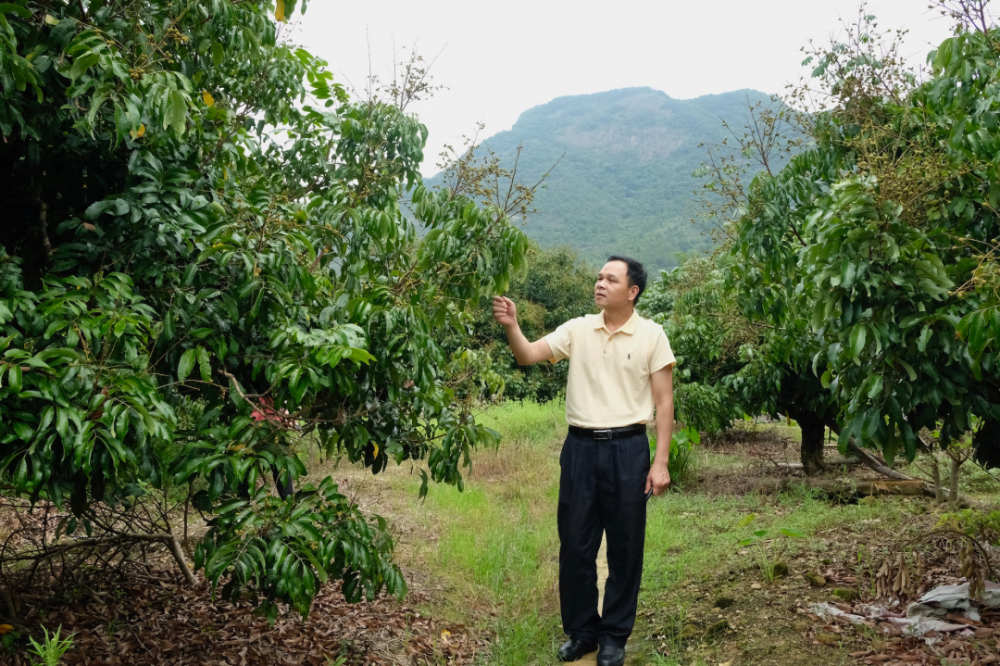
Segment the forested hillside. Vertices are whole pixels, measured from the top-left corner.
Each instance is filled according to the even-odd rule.
[[[686,100],[671,99],[666,93],[648,88],[629,88],[588,95],[562,97],[524,112],[511,130],[498,133],[484,143],[509,165],[519,145],[523,145],[518,174],[526,182],[533,182],[562,157],[535,199],[538,212],[529,219],[523,230],[543,247],[566,245],[577,251],[585,261],[600,262],[612,251],[632,255],[654,268],[668,268],[677,265],[677,254],[694,252],[711,246],[704,227],[694,224],[697,181],[691,177],[705,159],[706,149],[699,145],[719,143],[726,134],[721,118],[740,128],[747,113],[747,102],[768,101],[768,95],[750,89]]]

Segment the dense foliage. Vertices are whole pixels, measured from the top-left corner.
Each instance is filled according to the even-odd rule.
[[[929,56],[933,75],[920,85],[905,72],[894,73],[892,59],[873,60],[864,53],[824,53],[815,71],[839,95],[837,107],[819,115],[813,134],[817,145],[794,159],[777,178],[760,182],[740,231],[742,256],[751,258],[760,275],[782,276],[788,313],[807,322],[824,343],[814,356],[813,369],[839,398],[842,444],[852,437],[881,449],[890,461],[900,451],[912,459],[918,450],[921,429],[937,430],[943,447],[972,430],[989,431],[1000,417],[997,359],[983,356],[957,326],[962,318],[981,307],[980,299],[959,288],[971,279],[978,265],[979,244],[995,242],[1000,229],[995,211],[998,166],[995,161],[997,133],[992,101],[993,89],[981,72],[997,69],[1000,44],[996,28],[960,23],[956,33]],[[774,313],[761,290],[762,310]]]
[[[727,429],[735,422],[759,414],[795,419],[802,430],[801,459],[807,473],[816,473],[824,468],[822,452],[827,424],[835,426],[836,409],[832,396],[811,373],[808,355],[799,347],[799,340],[812,341],[812,337],[801,331],[793,335],[748,316],[731,284],[733,261],[727,254],[714,258],[691,258],[675,269],[663,272],[651,285],[641,306],[644,312],[664,326],[678,360],[675,393],[679,420],[697,429],[714,433]]]
[[[899,452],[911,459],[933,441],[945,449],[973,432],[979,459],[996,463],[996,433],[1000,431],[1000,373],[995,355],[983,353],[999,332],[996,291],[989,279],[1000,232],[997,148],[1000,144],[993,73],[1000,68],[1000,30],[982,21],[981,3],[943,3],[958,23],[955,34],[929,55],[930,77],[922,82],[902,64],[897,44],[883,41],[874,30],[874,18],[864,16],[845,41],[811,55],[817,89],[828,102],[807,120],[810,142],[780,171],[761,170],[729,210],[736,214],[721,223],[728,237],[728,257],[722,264],[729,295],[743,318],[762,329],[760,349],[770,360],[767,367],[782,370],[773,391],[780,401],[790,382],[805,389],[794,402],[812,403],[812,411],[839,432],[842,446],[853,440],[881,450],[890,462]],[[715,386],[727,390],[743,368],[734,375],[726,369]],[[805,104],[811,91],[803,89],[793,101]],[[713,171],[717,184],[734,171]],[[756,149],[767,143],[750,137],[746,145]],[[711,361],[715,352],[707,350],[703,360]]]
[[[663,325],[678,362],[676,370],[675,405],[678,420],[698,430],[713,433],[726,429],[734,421],[743,418],[746,413],[758,413],[755,409],[736,398],[736,377],[745,370],[749,356],[761,340],[741,317],[725,285],[723,272],[709,258],[690,258],[676,269],[662,272],[658,279],[652,281],[640,304],[641,313]]]
[[[290,445],[304,441],[379,471],[391,462],[425,459],[430,479],[462,485],[460,468],[476,445],[496,443],[497,433],[475,424],[469,409],[480,388],[498,391],[498,376],[482,369],[481,354],[461,346],[446,353],[441,340],[463,338],[482,297],[504,291],[527,250],[526,238],[501,213],[456,196],[423,188],[418,171],[427,130],[396,104],[351,101],[320,60],[281,38],[280,23],[295,11],[295,0],[268,2],[134,0],[70,3],[16,0],[0,5],[0,174],[0,207],[5,215],[0,237],[0,481],[4,491],[68,505],[77,517],[67,528],[87,531],[91,503],[136,503],[145,492],[170,486],[195,490],[191,502],[209,518],[209,531],[195,551],[196,563],[227,598],[251,597],[273,618],[281,601],[306,614],[318,585],[339,578],[349,599],[405,590],[384,521],[362,515],[330,479],[273,496],[269,476],[283,489],[306,471]],[[425,236],[420,242],[398,203],[405,191]]]

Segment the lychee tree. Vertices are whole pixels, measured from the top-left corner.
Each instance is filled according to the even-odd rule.
[[[272,618],[284,602],[305,615],[320,585],[335,579],[349,600],[405,590],[384,519],[363,514],[330,480],[299,482],[306,469],[291,445],[305,443],[380,472],[391,462],[419,461],[424,480],[459,485],[473,447],[497,444],[498,434],[475,423],[470,408],[479,388],[497,389],[485,355],[465,347],[446,354],[438,342],[465,333],[482,298],[503,291],[522,263],[528,242],[501,212],[450,193],[424,190],[418,169],[428,131],[397,102],[421,89],[404,81],[386,99],[351,100],[320,60],[282,37],[283,22],[296,11],[295,2],[103,0],[75,3],[17,0],[0,5],[0,162],[2,225],[0,229],[0,485],[5,494],[52,501],[73,514],[63,529],[98,537],[96,505],[127,506],[168,487],[191,489],[188,499],[208,520],[209,530],[194,551],[195,563],[227,599],[251,598]],[[403,194],[426,233],[421,240],[400,207]]]

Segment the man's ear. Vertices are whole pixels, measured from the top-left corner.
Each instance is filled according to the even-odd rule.
[[[637,297],[639,293],[639,285],[634,285],[629,288],[629,300],[634,301]]]

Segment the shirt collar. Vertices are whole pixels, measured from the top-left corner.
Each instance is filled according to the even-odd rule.
[[[640,318],[638,312],[634,310],[631,316],[627,321],[617,332],[633,335],[639,323]],[[595,320],[595,329],[606,329],[604,311],[602,310],[597,316]]]

